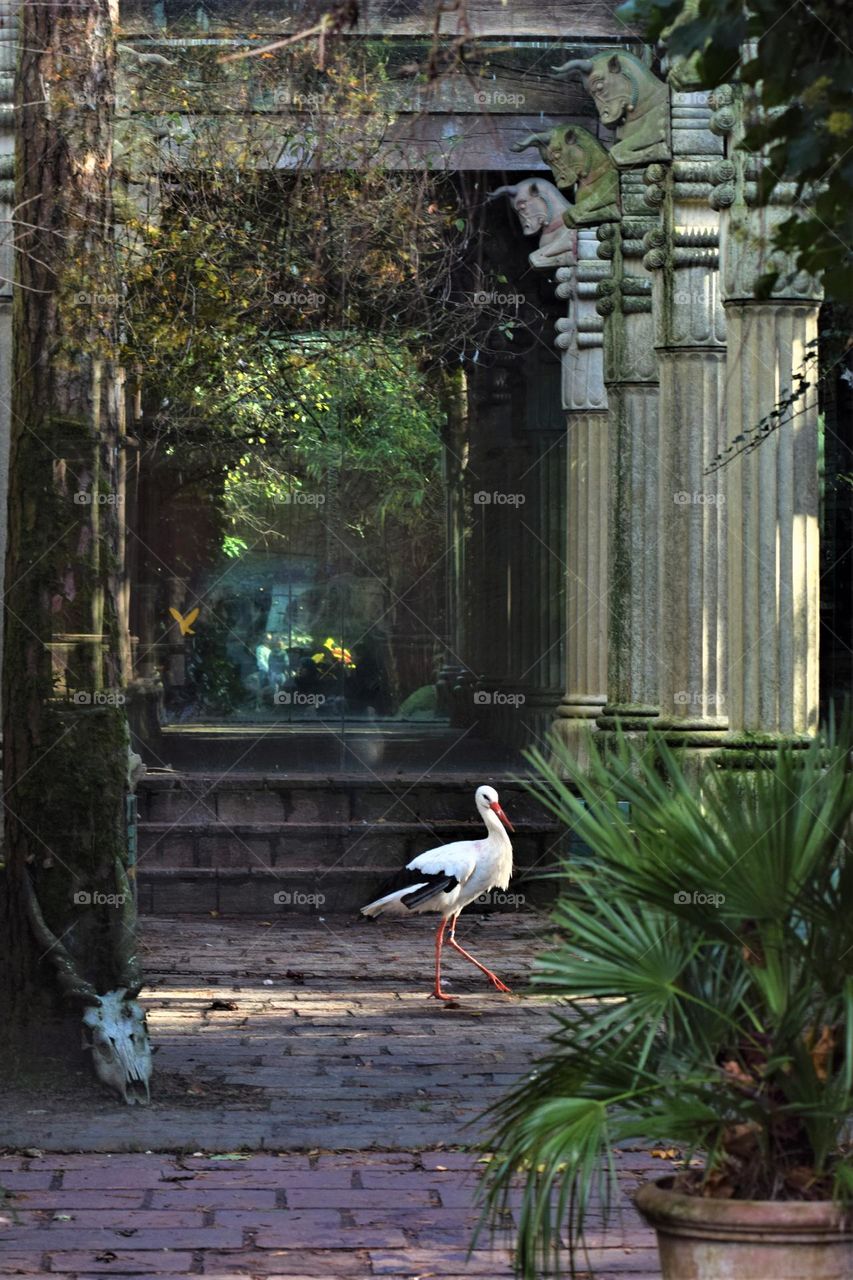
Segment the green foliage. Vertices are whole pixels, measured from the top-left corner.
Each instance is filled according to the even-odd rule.
[[[784,748],[757,771],[706,770],[698,787],[685,776],[674,754],[654,738],[643,753],[620,739],[606,757],[595,750],[587,773],[559,743],[551,760],[532,752],[538,777],[530,789],[590,850],[567,865],[574,892],[559,899],[553,917],[566,942],[543,959],[534,981],[563,997],[550,1050],[527,1079],[499,1104],[491,1118],[493,1158],[485,1182],[485,1215],[499,1222],[515,1182],[521,1180],[517,1266],[525,1277],[535,1277],[558,1253],[559,1229],[567,1222],[573,1252],[581,1240],[592,1198],[600,1194],[606,1219],[614,1189],[613,1150],[619,1143],[663,1141],[706,1153],[704,1174],[688,1167],[679,1180],[680,1191],[748,1199],[853,1198],[853,1159],[845,1143],[853,1099],[853,862],[844,836],[853,808],[849,745],[813,743],[802,749]]]
[[[408,537],[430,537],[442,515],[440,406],[405,347],[364,334],[361,341],[328,333],[301,341],[268,345],[254,362],[244,361],[230,375],[226,404],[237,435],[248,447],[227,470],[224,492],[226,513],[233,529],[271,537],[285,537],[279,521],[281,508],[314,482],[323,492],[331,481],[350,533],[363,538],[365,514],[379,531],[389,519],[406,528]]]
[[[130,92],[140,107],[156,99],[163,108],[150,119],[140,110],[127,137],[128,162],[152,172],[161,169],[162,128],[180,151],[180,172],[162,174],[160,201],[147,216],[139,207],[123,206],[120,244],[126,367],[137,370],[146,396],[144,448],[168,459],[178,488],[223,494],[216,545],[232,561],[260,544],[282,550],[291,526],[282,505],[314,488],[330,500],[322,510],[300,507],[301,517],[322,516],[375,566],[393,560],[394,540],[405,545],[406,576],[416,581],[433,561],[442,524],[440,362],[465,348],[468,335],[495,321],[454,278],[472,231],[460,193],[448,176],[399,165],[388,137],[394,122],[385,63],[393,48],[334,46],[320,69],[310,50],[298,48],[246,63],[222,64],[219,51],[194,48],[175,53],[180,67],[129,74]],[[237,102],[259,110],[222,116],[221,104]],[[271,141],[282,164],[270,170]]]
[[[793,254],[798,268],[824,278],[827,292],[838,301],[853,301],[853,113],[849,94],[853,76],[853,25],[850,7],[830,0],[790,5],[781,0],[650,0],[630,0],[617,11],[624,20],[640,27],[647,39],[664,38],[670,55],[696,56],[695,69],[706,88],[737,81],[752,87],[759,110],[749,125],[741,148],[764,156],[759,192],[766,202],[780,182],[795,184],[799,205],[773,233],[773,247]],[[776,277],[771,272],[762,282],[762,291],[768,294]]]

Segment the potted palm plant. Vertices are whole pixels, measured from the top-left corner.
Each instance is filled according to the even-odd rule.
[[[560,1260],[560,1237],[567,1237],[573,1273],[591,1203],[608,1219],[615,1189],[614,1152],[622,1143],[666,1141],[685,1149],[684,1171],[639,1190],[636,1204],[657,1231],[664,1280],[841,1280],[853,1276],[853,1160],[848,1133],[853,1097],[853,860],[845,838],[853,805],[850,748],[836,740],[766,754],[749,770],[707,768],[697,782],[659,739],[639,750],[620,737],[606,754],[593,750],[584,771],[559,744],[549,760],[534,752],[534,794],[572,830],[582,849],[567,868],[572,888],[558,899],[553,918],[564,942],[540,962],[535,982],[561,995],[549,1052],[491,1115],[490,1159],[483,1185],[484,1221],[502,1222],[519,1182],[517,1266],[523,1277],[537,1277]]]

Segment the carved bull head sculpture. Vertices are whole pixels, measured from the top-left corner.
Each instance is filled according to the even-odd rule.
[[[501,195],[507,195],[519,219],[524,234],[529,235],[540,232],[539,248],[528,256],[531,265],[545,268],[562,265],[575,256],[575,237],[563,221],[564,213],[572,207],[551,181],[536,178],[524,180],[518,184],[501,186],[490,194],[489,199],[494,199]]]
[[[574,192],[574,203],[562,215],[567,226],[591,225],[619,220],[618,174],[608,152],[598,140],[579,126],[565,125],[546,132],[534,133],[512,146],[512,150],[518,152],[534,146],[551,169],[559,190]]]
[[[668,129],[668,89],[639,59],[627,52],[601,52],[588,59],[574,59],[554,69],[560,74],[580,73],[587,90],[595,103],[600,120],[606,125],[615,128],[618,140],[609,153],[618,166],[636,165],[669,158],[670,153]]]

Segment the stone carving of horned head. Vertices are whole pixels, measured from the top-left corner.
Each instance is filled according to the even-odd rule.
[[[519,218],[525,235],[543,231],[560,218],[565,209],[569,207],[569,203],[551,182],[538,178],[531,178],[511,186],[501,186],[491,193],[489,198],[493,199],[503,194],[508,195],[512,205]]]
[[[571,60],[556,70],[561,73],[578,70],[583,76],[585,85],[595,103],[600,120],[612,128],[627,120],[637,107],[640,90],[639,82],[627,60],[614,53],[608,56],[599,56],[593,59]]]
[[[578,143],[575,130],[570,126],[564,126],[546,132],[529,134],[527,138],[512,145],[511,150],[519,152],[533,146],[538,149],[543,160],[553,172],[558,187],[562,190],[569,190],[590,171],[590,157],[582,146]]]

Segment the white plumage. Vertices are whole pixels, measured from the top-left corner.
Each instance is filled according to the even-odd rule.
[[[451,946],[485,973],[496,989],[505,992],[509,990],[492,971],[483,966],[457,943],[455,936],[456,921],[464,907],[495,888],[506,889],[512,876],[513,862],[512,846],[505,828],[513,829],[500,804],[497,792],[491,786],[480,786],[475,793],[475,803],[488,831],[485,839],[458,841],[420,854],[406,865],[412,879],[407,886],[386,895],[362,908],[362,914],[373,917],[384,913],[399,914],[434,911],[441,915],[436,937],[436,972],[433,996],[444,1000],[451,999],[441,990],[441,955],[445,930],[450,920],[450,931],[447,939]]]

